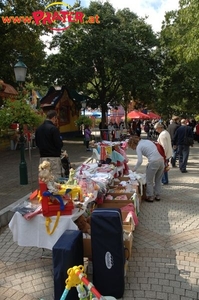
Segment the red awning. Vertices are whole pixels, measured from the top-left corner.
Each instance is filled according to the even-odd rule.
[[[128,119],[129,118],[134,119],[150,119],[150,117],[146,114],[143,113],[139,111],[134,110],[130,112],[127,114]]]
[[[154,113],[150,111],[150,112],[147,113],[147,115],[148,115],[150,119],[161,119],[161,115],[160,117],[159,115]]]

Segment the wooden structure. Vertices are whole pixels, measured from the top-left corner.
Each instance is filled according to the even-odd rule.
[[[6,99],[10,98],[12,99],[17,97],[18,93],[15,89],[15,88],[8,84],[7,84],[2,80],[0,80],[0,106],[3,104],[3,100]]]
[[[79,118],[81,107],[81,101],[85,101],[85,96],[83,95],[78,94],[75,90],[70,90],[68,89],[64,86],[60,87],[62,88],[57,89],[53,87],[50,87],[49,91],[47,93],[40,101],[40,107],[43,111],[45,113],[50,110],[54,108],[57,112],[58,116],[58,123],[59,129],[61,133],[72,134],[79,132],[78,128],[75,123],[75,121]]]

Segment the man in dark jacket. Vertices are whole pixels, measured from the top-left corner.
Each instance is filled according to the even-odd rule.
[[[187,173],[187,172],[186,168],[189,155],[190,146],[185,144],[184,137],[186,136],[192,138],[193,138],[193,134],[192,130],[190,126],[187,126],[185,118],[181,120],[181,125],[175,132],[174,138],[173,140],[174,148],[178,147],[179,163],[179,167],[182,173]]]
[[[40,163],[41,163],[45,160],[49,161],[51,163],[51,167],[52,173],[55,178],[60,178],[62,173],[61,154],[61,149],[63,145],[59,130],[56,126],[57,120],[57,114],[55,110],[49,110],[46,115],[46,119],[43,124],[38,127],[35,133],[35,141],[40,153]]]
[[[171,138],[172,148],[174,144],[173,143],[174,136],[175,132],[180,126],[179,122],[180,118],[177,116],[173,116],[171,122],[168,127],[167,130],[169,133],[171,137]],[[173,152],[171,160],[172,167],[176,167],[177,150],[177,147],[175,150],[173,147]]]

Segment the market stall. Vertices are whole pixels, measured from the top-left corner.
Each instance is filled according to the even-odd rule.
[[[88,257],[90,262],[92,258],[96,257],[96,249],[100,248],[96,243],[94,231],[92,227],[94,223],[98,231],[98,225],[93,218],[98,216],[97,211],[101,209],[102,215],[104,219],[103,224],[108,224],[102,229],[106,234],[107,243],[102,240],[106,237],[99,230],[98,239],[101,238],[100,244],[105,246],[104,250],[106,257],[106,263],[110,265],[110,269],[112,269],[111,262],[114,256],[124,252],[125,264],[119,264],[118,268],[125,268],[121,274],[126,273],[129,258],[132,254],[133,232],[138,224],[141,199],[144,192],[145,180],[145,174],[140,174],[134,173],[128,169],[128,159],[125,152],[126,148],[126,144],[104,142],[94,145],[100,156],[100,161],[96,163],[84,163],[76,170],[71,169],[69,179],[61,179],[56,183],[49,174],[49,163],[43,163],[39,177],[38,190],[31,194],[29,201],[22,203],[14,208],[15,213],[9,224],[9,227],[13,234],[13,240],[21,246],[36,247],[52,250],[55,245],[62,237],[66,232],[79,230],[83,232],[83,247],[84,257]],[[112,243],[112,229],[114,234],[118,237],[121,245],[120,252],[114,251],[115,247]],[[111,216],[109,221],[109,208],[112,214],[116,216],[117,223],[115,224]],[[111,290],[110,295],[114,296],[115,287],[111,285]],[[119,234],[115,233],[115,226],[119,229]],[[120,293],[123,294],[123,286]],[[108,272],[106,277],[110,278]],[[64,247],[64,241],[61,246]],[[95,249],[92,247],[95,243]],[[96,268],[95,262],[93,267]],[[109,226],[109,230],[105,229]],[[110,239],[108,233],[108,232],[110,232]]]
[[[91,255],[90,236],[80,223],[76,221],[82,216],[89,218],[94,208],[99,207],[109,208],[107,207],[119,208],[123,211],[130,213],[126,219],[127,215],[123,215],[124,226],[131,224],[130,231],[134,230],[138,220],[139,208],[145,184],[145,174],[137,174],[130,171],[124,166],[128,161],[125,152],[126,144],[115,143],[104,141],[96,145],[96,149],[98,149],[100,157],[100,163],[83,163],[76,171],[71,170],[70,177],[67,182],[58,183],[59,187],[58,190],[55,184],[51,182],[45,183],[40,181],[39,189],[32,194],[29,201],[22,203],[14,208],[15,213],[9,224],[9,227],[13,234],[13,239],[21,246],[34,246],[44,248],[51,249],[55,243],[65,230],[75,230],[79,228],[84,232],[85,244],[85,254]],[[128,175],[123,175],[127,169]]]

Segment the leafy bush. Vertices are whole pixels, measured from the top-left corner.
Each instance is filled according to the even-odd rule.
[[[6,130],[8,131],[12,123],[17,123],[20,125],[21,129],[25,123],[26,124],[31,128],[37,127],[37,126],[41,124],[44,119],[42,115],[37,111],[31,108],[31,106],[22,98],[18,100],[6,100],[3,105],[0,109],[0,131],[4,131]]]
[[[87,116],[82,115],[82,116],[79,117],[76,121],[77,122],[75,122],[78,127],[82,126],[80,125],[85,125],[92,126],[92,121],[93,123],[92,119],[91,119]]]

